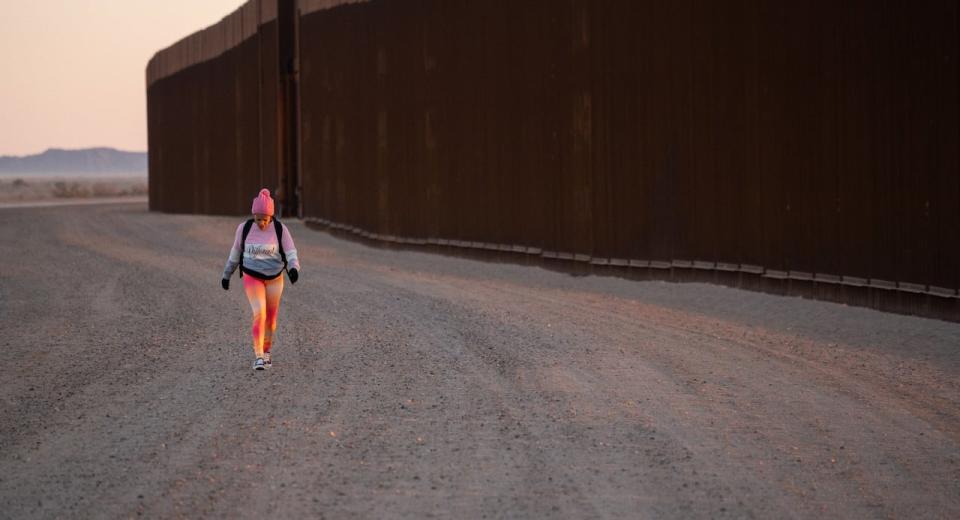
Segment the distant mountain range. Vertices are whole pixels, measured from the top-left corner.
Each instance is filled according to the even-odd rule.
[[[74,150],[51,148],[39,154],[26,156],[0,156],[0,174],[35,175],[64,174],[147,174],[147,153],[122,151],[111,148],[93,148]]]

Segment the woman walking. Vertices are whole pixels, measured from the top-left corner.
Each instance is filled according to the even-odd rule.
[[[262,189],[253,202],[252,208],[253,218],[239,225],[236,232],[234,242],[224,269],[221,285],[224,290],[229,290],[230,277],[239,265],[241,280],[253,314],[252,336],[255,358],[253,370],[262,370],[272,366],[271,352],[280,301],[284,285],[282,274],[286,269],[291,283],[297,283],[300,266],[292,236],[286,226],[274,219],[274,202],[268,189]]]

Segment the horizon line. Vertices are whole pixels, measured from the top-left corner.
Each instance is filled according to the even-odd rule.
[[[81,151],[103,149],[111,150],[128,153],[148,153],[148,150],[127,150],[110,146],[92,146],[76,148],[66,148],[51,146],[39,152],[19,155],[0,153],[0,157],[4,157],[23,158],[33,156],[41,155],[44,153],[52,151]]]

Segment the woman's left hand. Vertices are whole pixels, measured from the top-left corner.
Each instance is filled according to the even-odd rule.
[[[289,278],[291,283],[294,284],[298,281],[299,275],[298,270],[294,268],[295,269],[289,269],[288,272],[288,276]]]

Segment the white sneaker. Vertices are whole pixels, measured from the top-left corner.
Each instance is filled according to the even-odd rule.
[[[265,368],[265,363],[263,358],[262,357],[258,357],[254,363],[253,366],[253,370],[264,370]]]
[[[272,360],[271,355],[269,352],[265,352],[263,356],[264,363],[266,368],[271,368],[272,366]]]

